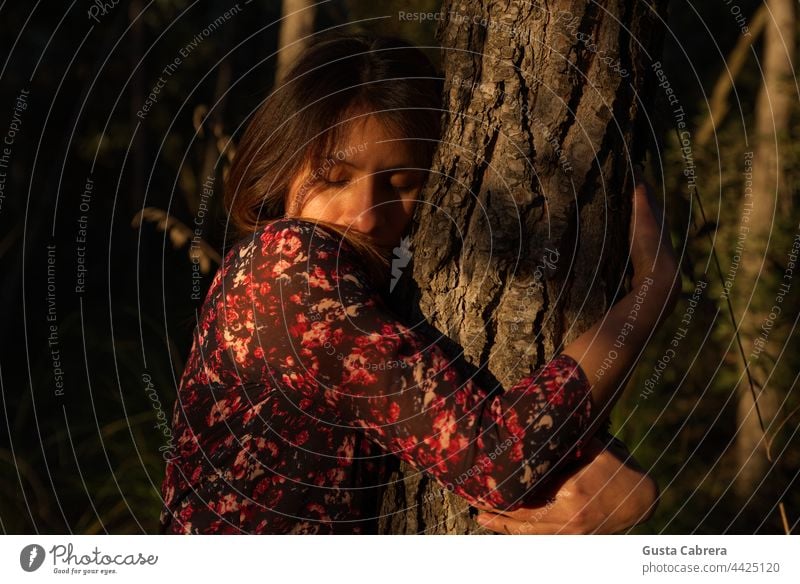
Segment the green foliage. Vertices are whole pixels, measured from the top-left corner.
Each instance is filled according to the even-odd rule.
[[[781,162],[786,165],[788,184],[780,197],[795,197],[791,213],[776,212],[769,234],[769,248],[757,283],[742,278],[737,269],[737,247],[746,183],[746,153],[753,150],[754,102],[762,80],[753,57],[736,81],[730,112],[707,147],[700,149],[693,144],[693,161],[696,167],[698,200],[693,198],[683,171],[686,162],[668,114],[663,154],[664,183],[675,247],[684,254],[684,297],[645,353],[614,418],[616,433],[658,481],[662,491],[659,509],[648,524],[637,529],[641,533],[783,533],[777,503],[783,500],[791,523],[800,517],[800,490],[791,488],[800,467],[800,451],[797,447],[800,397],[796,385],[800,361],[797,322],[800,293],[796,270],[782,304],[783,310],[770,332],[764,351],[748,363],[757,382],[765,382],[765,391],[778,393],[782,404],[774,425],[768,431],[776,464],[745,502],[733,494],[732,485],[740,469],[733,452],[737,430],[737,386],[749,387],[736,336],[737,327],[745,355],[749,358],[758,329],[773,307],[786,270],[791,243],[800,233],[800,211],[797,200],[800,150],[797,122],[779,132]],[[701,57],[714,51],[703,37],[693,37],[679,47],[668,43],[664,60],[672,64],[671,78],[690,84],[679,72],[678,64],[690,62],[703,69],[709,82],[726,72],[719,61]],[[709,113],[705,96],[687,86],[679,95],[692,123],[688,128],[692,134]],[[689,329],[652,394],[643,396],[645,385],[681,327]],[[695,308],[689,327],[683,322],[698,280],[709,282]],[[673,30],[685,31],[694,17],[675,6]],[[731,298],[736,327],[723,294],[726,278],[731,284]],[[741,261],[752,261],[755,239],[743,248]],[[737,38],[726,35],[731,40],[719,49],[724,52],[731,49]],[[742,295],[754,291],[749,305],[741,304]],[[725,28],[731,23],[718,19],[717,26]],[[721,274],[717,271],[715,255],[719,259]],[[795,107],[794,120],[800,115]]]

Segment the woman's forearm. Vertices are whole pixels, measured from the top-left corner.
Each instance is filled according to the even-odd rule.
[[[603,318],[562,351],[577,361],[585,372],[591,385],[591,397],[595,421],[591,428],[590,434],[606,419],[624,387],[623,383],[650,336],[663,320],[673,310],[678,291],[654,277],[646,277],[634,285],[632,290],[611,308]]]

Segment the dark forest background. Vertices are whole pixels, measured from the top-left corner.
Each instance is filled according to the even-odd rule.
[[[155,533],[158,518],[165,440],[158,416],[170,418],[177,384],[188,351],[194,318],[230,237],[220,193],[225,173],[246,119],[275,84],[282,4],[278,1],[134,1],[117,3],[0,3],[0,139],[7,138],[0,195],[0,343],[0,529],[4,533]],[[793,244],[800,235],[797,79],[783,85],[793,102],[789,117],[774,131],[782,181],[764,256],[736,250],[746,180],[746,153],[752,150],[762,90],[764,37],[752,24],[764,15],[764,2],[747,0],[693,3],[673,0],[662,63],[693,136],[697,192],[687,188],[684,156],[667,103],[658,104],[649,164],[662,166],[674,239],[685,273],[684,298],[648,350],[614,416],[614,430],[661,485],[661,505],[651,521],[635,530],[640,533],[782,533],[796,527],[800,512],[797,381],[800,364],[797,326],[800,267],[786,279]],[[420,45],[438,63],[435,23],[399,20],[398,12],[437,11],[438,1],[395,0],[380,3],[332,0],[316,5],[312,26],[317,31],[339,26],[398,34]],[[754,390],[768,393],[776,407],[764,412],[770,450],[754,449],[755,472],[742,472],[743,410],[752,410],[752,396],[743,364],[766,319],[772,324],[751,370]],[[692,310],[693,324],[651,391],[645,390],[684,316]],[[738,256],[741,265],[759,265],[755,278],[733,278],[729,306],[722,286]],[[721,99],[727,115],[711,97],[725,78],[733,83]],[[767,318],[783,282],[782,314]],[[191,246],[191,231],[199,219],[204,245]],[[717,131],[702,139],[712,111]],[[709,282],[694,303],[695,281]],[[742,50],[745,24],[755,30]],[[798,62],[793,39],[786,50]],[[732,67],[735,54],[742,55],[738,71]],[[734,318],[744,349],[738,348]]]

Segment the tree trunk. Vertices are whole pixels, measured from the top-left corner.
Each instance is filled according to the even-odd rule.
[[[767,261],[768,249],[776,219],[791,212],[792,194],[786,187],[785,154],[789,146],[785,133],[789,127],[792,107],[796,93],[792,63],[795,53],[795,33],[796,27],[795,0],[768,0],[767,7],[770,14],[765,25],[762,67],[763,81],[755,105],[755,142],[752,160],[752,192],[742,198],[742,228],[747,228],[740,270],[735,276],[741,283],[736,306],[742,312],[741,327],[745,352],[756,386],[756,401],[745,374],[737,389],[737,429],[735,449],[739,471],[734,484],[736,494],[747,502],[765,478],[769,466],[764,441],[764,429],[768,430],[785,398],[784,390],[774,384],[762,387],[771,376],[772,365],[766,357],[772,347],[780,347],[781,339],[773,338],[777,325],[768,320],[770,310],[753,309],[752,301],[762,299],[769,307],[777,292],[766,286],[765,273],[771,269]]]
[[[316,3],[312,0],[282,0],[282,18],[278,41],[278,50],[276,73],[276,86],[280,85],[289,69],[310,42],[314,29],[316,10]]]
[[[632,189],[631,165],[642,160],[647,138],[642,108],[655,86],[646,71],[660,53],[667,1],[589,3],[582,1],[519,2],[444,0],[438,37],[443,48],[446,110],[443,138],[432,167],[437,179],[424,192],[414,220],[411,279],[401,278],[392,296],[400,295],[396,308],[413,324],[419,323],[455,355],[462,351],[466,366],[479,370],[475,379],[486,389],[509,387],[541,365],[603,316],[622,289]],[[380,532],[446,534],[487,533],[471,517],[467,503],[402,463],[393,474],[382,499]]]
[[[752,47],[759,38],[769,17],[766,4],[762,4],[751,17],[749,23],[749,34],[741,34],[733,50],[729,54],[725,62],[725,70],[721,72],[712,92],[708,110],[708,116],[695,134],[695,144],[697,149],[703,148],[716,134],[716,129],[721,128],[729,110],[729,98],[737,76],[752,55]]]

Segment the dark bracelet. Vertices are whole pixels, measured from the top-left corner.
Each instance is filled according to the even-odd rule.
[[[598,439],[602,444],[604,449],[608,449],[614,447],[622,449],[630,455],[630,452],[625,443],[611,433],[611,424],[610,419],[606,418],[606,419],[602,426],[598,429],[594,435],[594,438]]]

